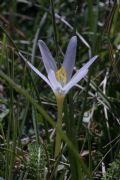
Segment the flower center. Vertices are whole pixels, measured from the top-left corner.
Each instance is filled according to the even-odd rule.
[[[64,67],[62,66],[56,73],[56,78],[60,83],[63,87],[66,83],[67,81],[67,75]]]

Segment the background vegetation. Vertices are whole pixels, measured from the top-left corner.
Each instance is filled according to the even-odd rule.
[[[8,0],[0,2],[0,179],[11,180],[36,179],[40,180],[45,179],[71,179],[75,180],[92,179],[120,179],[120,175],[119,171],[120,167],[120,134],[120,45],[120,6],[119,1],[113,0],[97,1],[89,0],[84,1],[74,0],[56,0],[52,1],[44,0]],[[93,65],[88,75],[80,82],[78,86],[72,89],[66,98],[64,105],[63,122],[63,130],[59,132],[63,140],[61,153],[57,159],[54,159],[54,146],[55,134],[56,112],[56,101],[53,93],[49,87],[24,64],[23,60],[19,57],[18,52],[22,52],[27,59],[38,68],[41,72],[45,73],[37,43],[39,38],[44,40],[50,49],[57,62],[58,66],[62,63],[64,54],[69,40],[76,33],[78,41],[76,63],[74,72],[84,64],[89,59],[95,55],[99,55],[98,59]]]

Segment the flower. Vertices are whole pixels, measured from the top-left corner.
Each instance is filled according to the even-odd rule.
[[[44,75],[38,70],[28,61],[25,58],[21,53],[19,53],[20,55],[32,70],[46,82],[51,88],[56,96],[57,97],[65,97],[65,96],[71,88],[77,84],[82,78],[84,78],[88,71],[88,69],[91,65],[97,58],[99,56],[95,56],[88,61],[88,62],[84,64],[82,68],[77,71],[72,77],[73,70],[75,62],[76,54],[77,41],[77,37],[75,36],[73,36],[70,40],[70,41],[67,48],[63,63],[60,69],[58,71],[56,64],[56,63],[50,51],[46,45],[42,40],[39,40],[38,43],[42,57],[43,62],[47,73],[48,77],[47,77]]]

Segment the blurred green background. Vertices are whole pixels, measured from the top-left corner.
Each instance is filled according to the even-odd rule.
[[[119,1],[105,0],[106,1],[80,0],[56,0],[52,1],[44,0],[15,0],[7,1],[0,1],[0,178],[7,179],[60,179],[71,179],[75,180],[84,179],[119,179],[120,157],[120,87],[120,7]],[[18,56],[18,52],[23,53],[25,57],[43,73],[45,72],[38,46],[38,40],[41,39],[46,43],[56,60],[58,67],[62,64],[65,51],[70,38],[76,34],[78,39],[76,63],[74,69],[74,73],[78,69],[88,60],[95,55],[99,55],[98,59],[93,65],[88,75],[79,84],[79,86],[73,88],[67,97],[64,105],[63,130],[66,135],[72,142],[77,144],[75,148],[79,154],[84,165],[78,165],[71,149],[67,151],[64,137],[63,150],[60,157],[55,161],[53,157],[54,138],[55,133],[51,122],[56,122],[56,101],[53,93],[49,87],[38,77],[27,68],[22,59]],[[41,159],[38,163],[38,154],[40,154]],[[57,167],[57,175],[53,177]]]

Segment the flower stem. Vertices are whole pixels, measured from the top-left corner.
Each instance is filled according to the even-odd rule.
[[[61,131],[62,127],[62,111],[63,107],[64,97],[62,96],[58,96],[60,97],[56,96],[57,104],[57,126],[56,124],[57,128],[59,128]],[[57,132],[59,131],[56,131],[56,135],[55,146],[55,158],[59,155],[60,151],[61,141],[61,137],[59,133]]]

